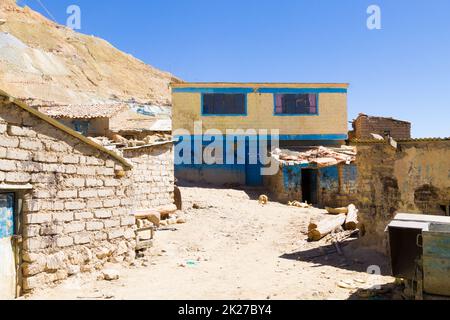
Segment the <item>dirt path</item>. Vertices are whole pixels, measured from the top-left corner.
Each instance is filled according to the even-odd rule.
[[[382,257],[370,251],[352,249],[353,244],[343,248],[343,256],[332,252],[334,247],[323,243],[307,243],[304,233],[311,216],[323,213],[317,209],[299,209],[272,202],[263,207],[255,200],[259,192],[186,187],[182,191],[188,224],[175,225],[176,231],[161,230],[156,233],[155,243],[147,262],[138,262],[139,266],[121,270],[120,280],[111,282],[94,280],[89,276],[68,279],[56,288],[35,293],[31,299],[103,299],[107,298],[120,299],[332,299],[357,298],[356,289],[341,288],[336,284],[340,281],[348,282],[349,286],[364,287],[369,285],[391,283],[393,278],[371,275],[365,272],[370,265],[379,265],[382,271],[386,272],[387,268]],[[192,209],[194,202],[199,209]]]

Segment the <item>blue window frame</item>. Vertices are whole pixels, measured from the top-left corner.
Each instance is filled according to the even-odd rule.
[[[202,93],[202,116],[247,116],[247,95],[243,93]]]
[[[0,239],[5,238],[12,237],[15,233],[14,217],[15,203],[15,193],[0,193]]]
[[[279,116],[314,116],[319,114],[319,101],[317,93],[303,93],[299,94],[289,93],[278,93],[274,95],[274,115]]]

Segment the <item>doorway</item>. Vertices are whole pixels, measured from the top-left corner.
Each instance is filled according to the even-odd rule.
[[[316,205],[318,202],[317,186],[318,180],[317,176],[318,174],[317,170],[311,169],[302,169],[302,177],[301,175],[302,181],[301,185],[302,187],[302,200],[307,202],[310,204]]]
[[[0,193],[0,300],[5,299],[16,299],[17,281],[16,254],[16,250],[14,242],[14,237],[16,229],[15,222],[15,193]]]

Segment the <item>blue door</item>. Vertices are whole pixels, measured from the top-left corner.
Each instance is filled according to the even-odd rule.
[[[254,150],[250,151],[250,144],[249,137],[247,137],[246,140],[246,175],[246,185],[249,186],[262,186],[263,184],[263,177],[261,174],[262,165],[258,162],[257,164],[250,164],[250,160],[251,156],[250,152],[254,152],[258,153],[259,147],[259,144],[257,140],[257,144],[258,146],[257,148],[258,150]],[[258,160],[259,158],[258,154],[257,153],[256,155],[252,155],[255,156]]]
[[[16,296],[16,267],[14,250],[12,242],[12,238],[14,235],[14,214],[15,198],[13,193],[0,193],[0,300],[5,299],[14,299]]]

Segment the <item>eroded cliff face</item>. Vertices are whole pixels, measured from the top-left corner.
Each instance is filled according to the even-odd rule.
[[[105,40],[77,33],[66,27],[56,24],[27,7],[22,8],[16,5],[14,0],[0,0],[0,18],[7,21],[0,26],[0,88],[19,98],[26,100],[29,104],[37,106],[48,105],[91,104],[98,103],[135,101],[142,104],[161,105],[171,105],[169,83],[181,81],[171,74],[159,70],[115,48]]]

